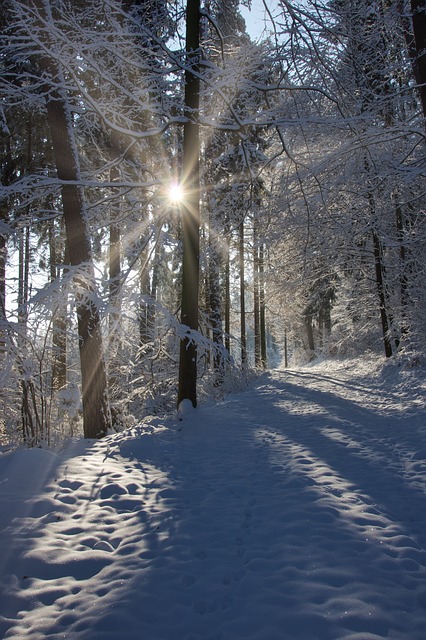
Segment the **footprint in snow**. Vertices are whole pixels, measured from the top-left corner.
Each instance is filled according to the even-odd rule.
[[[117,483],[110,483],[103,487],[100,491],[100,496],[102,500],[108,499],[114,496],[128,495],[128,489]]]
[[[83,486],[83,483],[79,481],[73,481],[66,479],[65,479],[58,483],[59,488],[68,489],[73,491],[77,490]]]

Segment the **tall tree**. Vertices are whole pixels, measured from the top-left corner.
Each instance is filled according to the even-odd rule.
[[[82,189],[79,185],[80,175],[78,154],[73,133],[73,119],[65,87],[65,81],[58,63],[53,58],[41,54],[39,60],[40,69],[44,76],[47,114],[58,178],[61,182],[61,195],[70,266],[75,268],[75,278],[80,361],[82,388],[83,421],[84,435],[88,438],[98,438],[106,435],[110,422],[110,416],[107,393],[107,383],[99,312],[95,300],[96,285],[90,243],[85,221],[85,209]],[[54,22],[49,0],[34,0],[41,25],[48,25],[48,30],[54,30]],[[40,26],[39,35],[44,42],[49,42],[49,34]]]
[[[60,284],[58,289],[62,290],[55,308],[53,309],[52,332],[52,356],[53,360],[52,367],[52,390],[55,391],[65,388],[67,381],[67,310],[68,294]],[[64,239],[63,224],[60,225],[58,230],[54,220],[50,220],[48,229],[49,237],[49,250],[50,276],[51,282],[60,282],[61,278],[60,266],[67,263],[66,249],[61,248],[64,243]]]
[[[200,65],[200,0],[187,0],[186,17],[186,58],[185,81],[185,116],[183,150],[182,183],[184,197],[181,203],[181,215],[183,250],[182,275],[181,319],[187,334],[180,340],[179,381],[177,402],[179,406],[183,400],[189,400],[193,406],[197,407],[197,348],[193,332],[198,330],[198,319],[200,223],[200,170],[199,165],[200,143],[199,127],[200,85],[199,73]]]
[[[99,312],[95,303],[94,294],[96,290],[90,244],[84,220],[84,210],[83,195],[78,185],[79,179],[78,162],[72,134],[71,116],[65,97],[57,89],[47,102],[47,109],[58,176],[62,182],[61,193],[70,263],[70,267],[77,267],[75,281],[77,292],[77,311],[82,388],[83,418],[84,435],[88,438],[97,438],[106,435],[109,424],[109,410],[108,406],[106,377]],[[52,80],[58,82],[59,78],[56,74],[52,74]]]
[[[416,76],[418,83],[422,105],[424,118],[426,119],[426,0],[411,0],[412,19],[416,54],[414,63]]]
[[[238,241],[239,265],[240,295],[240,334],[241,356],[241,363],[243,367],[247,367],[247,344],[246,321],[246,294],[245,271],[245,230],[244,219],[242,219],[239,225],[238,230],[239,234]]]

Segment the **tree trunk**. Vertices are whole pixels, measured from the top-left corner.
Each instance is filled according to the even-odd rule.
[[[5,324],[7,320],[6,315],[6,276],[7,254],[7,234],[3,231],[0,235],[0,356],[6,351],[6,333]],[[5,186],[12,184],[15,174],[15,168],[10,147],[10,138],[6,138],[2,161],[3,167],[3,174],[1,177],[1,184]],[[9,219],[9,203],[7,199],[0,204],[0,222],[4,223],[4,229]]]
[[[7,239],[5,235],[0,234],[0,357],[3,355],[6,349],[5,329],[6,317],[6,273],[7,251]]]
[[[288,343],[287,330],[285,330],[284,337],[284,358],[285,368],[288,368]]]
[[[121,235],[119,227],[112,223],[109,230],[109,301],[111,308],[109,316],[110,334],[110,340],[115,341],[117,334],[117,327],[120,316],[120,294],[121,254],[120,246],[121,244]]]
[[[29,269],[30,247],[30,228],[27,226],[20,229],[18,251],[19,256],[18,273],[18,321],[23,329],[23,333],[26,333],[27,315],[27,309],[29,286]]]
[[[163,258],[163,243],[162,241],[163,235],[161,227],[158,232],[158,236],[156,242],[152,268],[152,274],[151,285],[147,315],[148,328],[152,341],[155,337],[156,333],[156,302],[158,297],[158,293],[160,274],[160,269]]]
[[[25,338],[27,331],[27,308],[29,284],[29,243],[30,237],[29,226],[19,229],[18,256],[18,321],[19,327],[18,340],[18,344],[22,357],[22,361],[24,361],[24,354],[26,349]],[[31,402],[31,382],[25,370],[21,370],[21,387],[22,391],[21,406],[22,429],[23,441],[33,446],[38,440],[40,435],[36,419],[36,415],[33,415],[33,402]]]
[[[411,0],[412,18],[416,53],[415,64],[415,73],[417,82],[418,82],[424,117],[426,118],[426,0]]]
[[[229,224],[227,220],[225,227],[226,245],[225,266],[224,264],[225,278],[225,285],[224,318],[225,342],[225,347],[229,356],[231,351],[230,342],[230,313],[231,309],[230,288],[230,235]]]
[[[66,299],[64,299],[63,304],[64,309],[60,308],[57,309],[53,322],[53,335],[52,339],[53,351],[52,380],[52,389],[55,391],[62,389],[66,386],[67,382],[67,332],[66,309]]]
[[[391,324],[388,312],[386,289],[384,279],[383,250],[380,238],[375,227],[376,214],[375,203],[373,193],[369,190],[368,197],[370,216],[372,223],[372,231],[373,249],[376,283],[379,301],[379,307],[384,346],[385,353],[386,357],[392,357],[392,347],[390,338],[391,330]],[[368,173],[370,170],[369,163],[366,157],[363,163]]]
[[[315,353],[315,345],[313,327],[313,321],[312,314],[309,312],[305,314],[304,319],[307,336],[308,341],[309,355],[309,360],[313,360]]]
[[[179,378],[177,404],[180,405],[183,400],[189,400],[195,408],[197,404],[197,351],[195,342],[189,332],[198,330],[199,255],[200,203],[199,158],[200,146],[198,117],[200,97],[200,82],[198,77],[200,49],[200,0],[187,0],[186,17],[186,36],[187,68],[185,72],[185,116],[183,150],[183,179],[184,199],[181,204],[183,252],[182,274],[181,322],[187,329],[187,333],[180,343]]]
[[[259,293],[259,249],[257,245],[256,220],[254,223],[254,232],[253,263],[253,283],[254,287],[253,296],[253,312],[254,316],[253,320],[254,334],[254,344],[255,368],[261,368],[261,351],[260,328],[260,316]]]
[[[259,301],[260,323],[260,338],[261,360],[261,365],[263,369],[267,369],[267,357],[266,334],[266,311],[265,288],[264,263],[264,246],[262,243],[259,249]]]
[[[117,194],[118,201],[113,204],[110,218],[109,239],[109,302],[110,306],[109,319],[109,337],[110,347],[116,352],[118,347],[117,343],[118,335],[118,326],[121,314],[120,278],[121,272],[121,234],[119,224],[120,207],[119,194]],[[116,181],[119,177],[119,173],[116,167],[113,167],[110,172],[110,181]]]
[[[408,280],[408,274],[409,268],[407,258],[407,253],[405,243],[405,229],[404,216],[400,202],[396,195],[396,202],[395,207],[397,234],[399,245],[399,267],[400,273],[399,277],[400,287],[401,313],[401,325],[400,329],[401,333],[401,339],[407,338],[409,331],[409,327],[407,319],[407,313],[409,305]]]
[[[119,415],[116,406],[121,397],[119,371],[122,336],[120,331],[121,311],[121,233],[119,225],[120,213],[120,196],[118,188],[116,195],[117,200],[113,202],[110,213],[109,238],[109,301],[108,324],[108,383],[111,417],[115,423],[119,421]],[[109,173],[111,182],[117,181],[119,177],[119,170],[114,165]]]
[[[392,357],[392,348],[390,338],[390,328],[388,319],[385,288],[383,275],[382,252],[381,244],[377,233],[374,229],[372,233],[373,239],[373,244],[375,268],[376,281],[379,298],[379,302],[381,322],[384,344],[385,353],[386,357]]]
[[[54,316],[52,322],[52,345],[53,351],[52,374],[52,390],[57,391],[65,387],[67,382],[67,294],[64,290],[64,298],[59,300],[56,309],[54,309]],[[50,272],[50,278],[52,282],[59,279],[58,264],[65,262],[65,256],[60,254],[58,247],[58,239],[56,235],[55,221],[52,221],[49,227]]]
[[[212,340],[214,344],[213,365],[215,372],[215,384],[220,384],[223,379],[224,370],[223,353],[223,331],[222,327],[221,298],[220,276],[221,264],[221,257],[219,249],[217,245],[218,230],[214,215],[210,214],[209,233],[209,258],[208,281],[208,298],[210,321],[212,332]]]
[[[243,367],[247,365],[247,350],[246,327],[245,289],[245,273],[244,228],[244,221],[242,220],[239,226],[239,261],[240,283],[240,331],[241,353],[241,363]]]
[[[110,420],[107,398],[107,388],[99,312],[93,299],[95,290],[95,277],[89,240],[84,218],[84,205],[82,190],[77,184],[79,177],[78,159],[72,129],[72,119],[66,99],[57,88],[48,87],[46,91],[48,120],[51,133],[53,149],[58,177],[62,182],[61,191],[63,210],[70,263],[71,267],[78,267],[78,273],[75,277],[82,391],[84,437],[89,438],[97,438],[106,435]],[[43,68],[50,73],[53,87],[64,86],[58,71],[50,60],[43,60]]]
[[[139,294],[139,328],[140,342],[141,346],[145,345],[150,341],[149,320],[148,318],[149,314],[149,306],[148,299],[150,295],[149,268],[148,270],[148,250],[145,248],[142,252],[140,257]]]

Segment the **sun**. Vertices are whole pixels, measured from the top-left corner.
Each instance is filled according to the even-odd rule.
[[[182,202],[184,197],[184,193],[183,190],[182,185],[177,182],[174,182],[169,186],[168,193],[169,200],[173,203],[178,204]]]

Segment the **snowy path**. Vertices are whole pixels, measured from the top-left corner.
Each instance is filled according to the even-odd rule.
[[[74,442],[61,456],[45,451],[22,451],[0,457],[1,545],[5,551],[0,560],[0,637],[10,640],[122,640],[371,640],[381,638],[424,640],[426,635],[426,414],[421,387],[407,394],[386,393],[377,382],[343,368],[333,374],[306,369],[265,375],[246,392],[229,396],[224,402],[197,410],[182,421],[155,422],[94,443]]]

